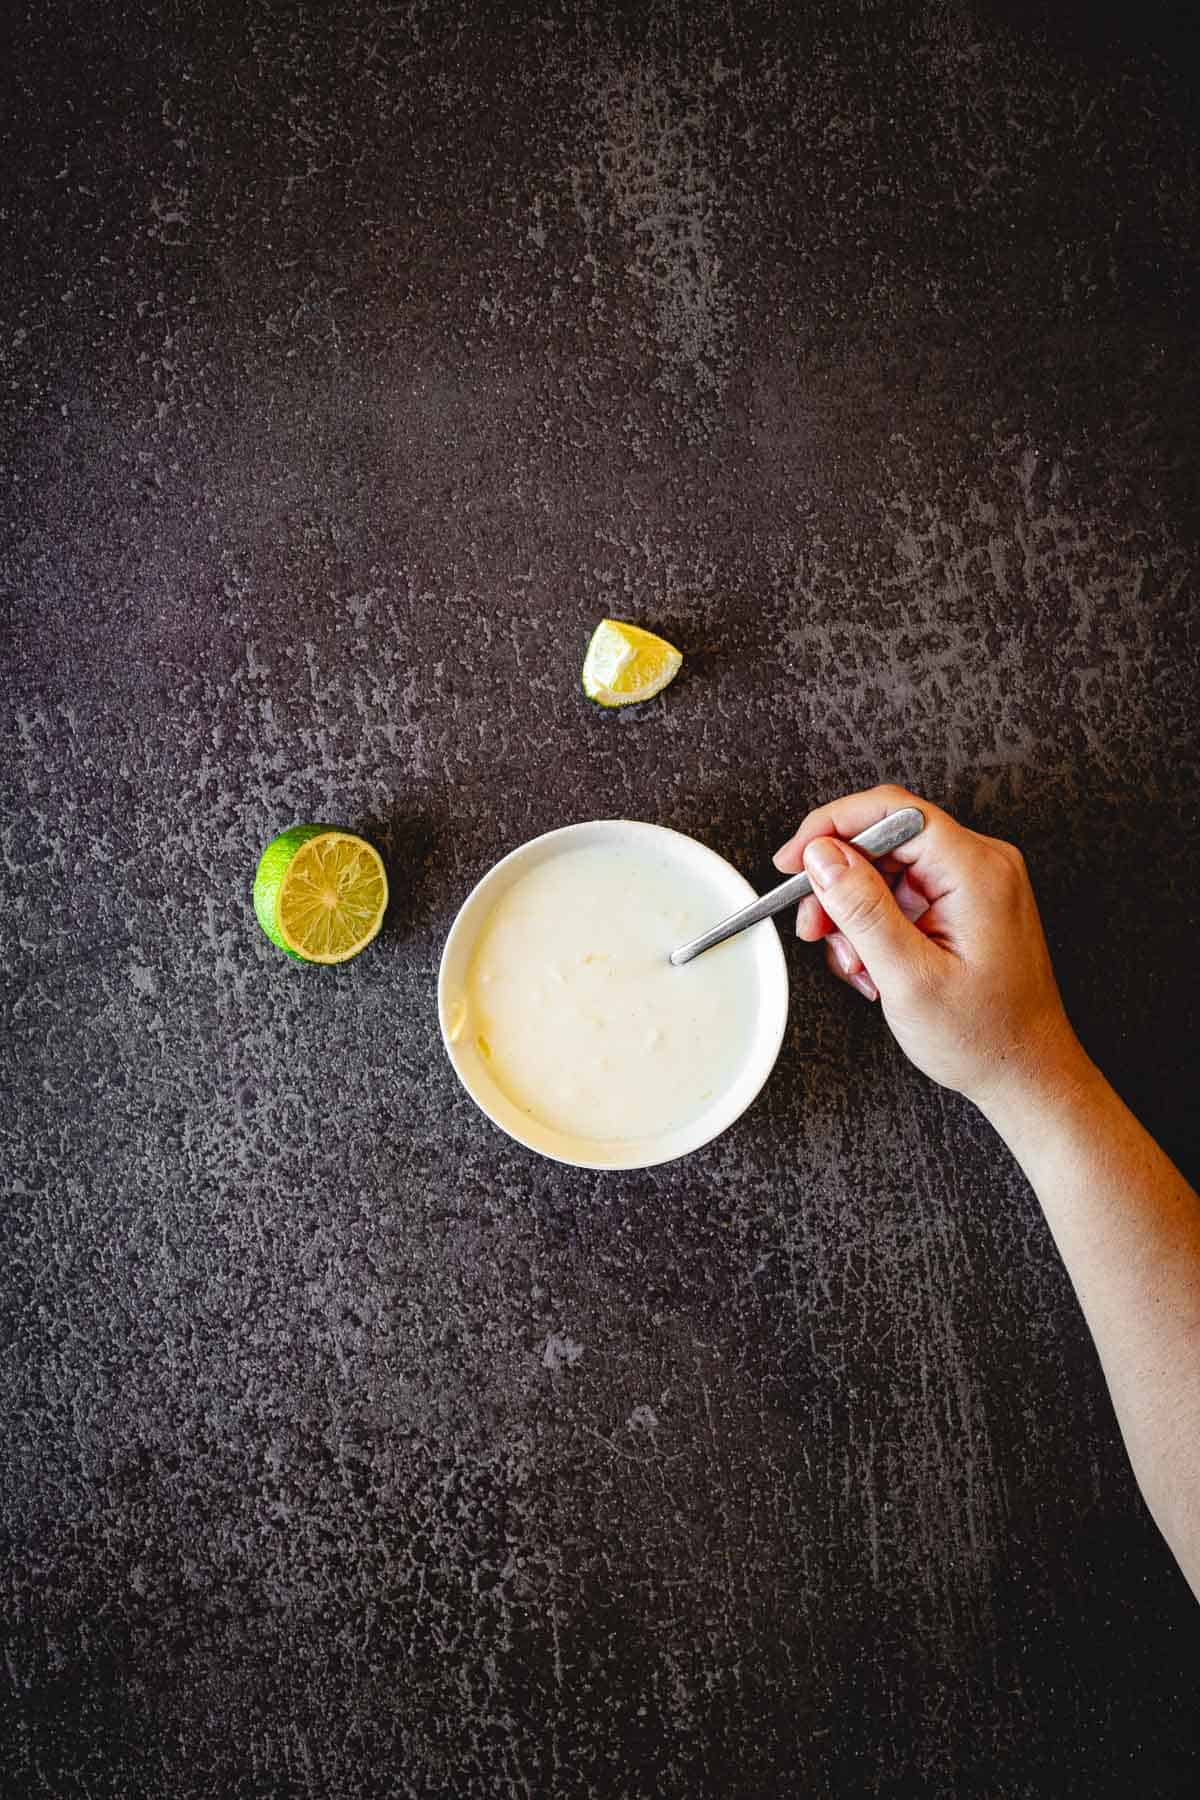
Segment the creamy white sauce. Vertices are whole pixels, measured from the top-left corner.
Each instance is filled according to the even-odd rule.
[[[759,974],[753,947],[746,937],[736,937],[679,969],[668,963],[669,952],[732,910],[719,887],[653,849],[593,846],[557,854],[516,880],[487,918],[468,969],[464,995],[448,1018],[449,1035],[471,1043],[500,1090],[517,1108],[545,1127],[574,1139],[607,1140],[657,1136],[685,1125],[719,1098],[742,1069],[751,1048],[759,999]]]

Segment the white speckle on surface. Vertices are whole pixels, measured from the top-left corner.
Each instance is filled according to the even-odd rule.
[[[543,1367],[553,1370],[574,1366],[582,1359],[584,1352],[584,1345],[565,1334],[550,1334],[545,1341],[541,1359]]]

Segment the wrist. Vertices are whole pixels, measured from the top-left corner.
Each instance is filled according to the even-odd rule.
[[[1039,1130],[1049,1118],[1060,1115],[1107,1084],[1064,1018],[1059,1026],[1026,1043],[998,1063],[981,1089],[970,1097],[1014,1151],[1020,1138],[1030,1129]]]

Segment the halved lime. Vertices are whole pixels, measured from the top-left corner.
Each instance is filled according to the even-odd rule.
[[[380,854],[363,838],[329,825],[307,824],[294,826],[275,837],[263,851],[255,876],[253,895],[256,917],[270,940],[297,960],[325,965],[345,962],[360,952],[378,933],[388,901],[387,877]]]
[[[607,708],[641,702],[658,694],[672,681],[682,665],[683,655],[667,641],[633,624],[605,618],[595,630],[587,649],[582,672],[583,689],[588,698]]]

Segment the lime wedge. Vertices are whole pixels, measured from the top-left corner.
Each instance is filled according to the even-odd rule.
[[[388,901],[387,875],[378,852],[362,838],[329,825],[297,825],[275,837],[262,853],[255,876],[253,895],[256,918],[271,941],[299,961],[328,965],[345,962],[359,953],[378,933]]]
[[[665,640],[633,624],[606,618],[597,627],[589,644],[582,669],[582,682],[585,695],[601,706],[612,707],[642,702],[660,693],[672,681],[682,665],[682,654]]]

